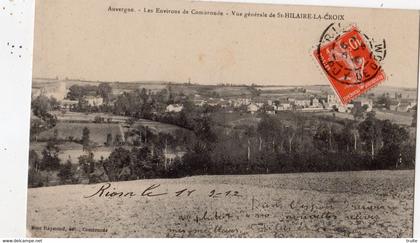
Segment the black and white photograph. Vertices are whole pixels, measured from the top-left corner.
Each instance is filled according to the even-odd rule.
[[[416,150],[419,26],[419,11],[258,4],[191,2],[180,0],[102,1],[46,0],[36,2],[34,55],[31,102],[28,174],[27,237],[80,238],[400,238],[413,237],[414,183]],[[396,19],[408,20],[402,29]]]

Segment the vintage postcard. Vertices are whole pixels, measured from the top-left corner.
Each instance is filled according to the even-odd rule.
[[[27,236],[39,237],[276,237],[413,237],[414,178],[416,139],[419,20],[419,11],[236,3],[195,2],[180,0],[91,0],[45,0],[36,2],[28,187]]]

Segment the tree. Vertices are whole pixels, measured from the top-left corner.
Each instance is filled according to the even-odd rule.
[[[383,146],[380,152],[380,157],[377,162],[378,162],[380,167],[386,169],[395,167],[396,169],[402,162],[402,149],[404,145],[409,138],[408,131],[404,128],[396,124],[394,124],[388,120],[384,120],[382,126],[382,134]]]
[[[204,143],[198,140],[199,141],[196,141],[191,150],[187,151],[183,158],[185,166],[185,170],[187,174],[191,175],[198,174],[207,174],[208,170],[212,164],[210,151],[209,151]]]
[[[54,127],[56,123],[57,120],[55,116],[51,115],[49,112],[55,109],[59,109],[59,103],[54,97],[50,98],[47,97],[43,95],[40,95],[33,100],[31,106],[33,113],[44,121],[46,122],[48,128]]]
[[[358,120],[363,119],[368,108],[368,105],[364,105],[362,106],[354,106],[352,110],[352,113],[355,120]]]
[[[292,146],[293,140],[295,137],[296,133],[295,129],[291,126],[286,126],[285,129],[284,133],[286,138],[287,138],[288,144],[288,149],[289,155],[292,151]]]
[[[283,133],[283,126],[281,122],[278,118],[265,115],[264,115],[258,125],[257,130],[259,137],[259,151],[261,151],[262,150],[263,142],[270,145],[272,152],[274,152],[276,147],[276,144],[277,140],[281,140],[281,136],[278,135]]]
[[[82,155],[78,157],[79,166],[81,167],[83,172],[87,175],[89,176],[89,174],[93,172],[93,170],[92,168],[94,164],[93,153],[91,152],[89,152],[88,155]]]
[[[48,97],[44,96],[45,95],[41,95],[37,97],[32,101],[31,107],[34,114],[42,119],[52,108],[50,103]]]
[[[38,172],[40,169],[40,163],[38,154],[35,150],[31,149],[29,153],[29,167],[35,171],[36,172]]]
[[[372,160],[374,159],[375,153],[375,149],[377,141],[380,140],[381,136],[381,125],[379,120],[378,120],[374,117],[374,113],[370,113],[366,119],[358,125],[358,132],[362,141],[363,141],[370,146]]]
[[[164,89],[160,90],[157,94],[157,98],[158,102],[163,103],[167,103],[169,99],[169,93],[167,89]]]
[[[83,98],[84,98],[84,96],[91,94],[93,95],[98,93],[98,87],[93,85],[80,85],[74,84],[76,85],[72,85],[69,89],[69,91],[67,94],[67,98],[71,100],[79,100]]]
[[[82,139],[81,139],[83,147],[83,150],[85,150],[89,148],[90,138],[90,130],[86,127],[84,127],[82,131]]]
[[[112,144],[112,135],[113,134],[109,133],[108,132],[105,144],[107,146],[111,146]]]
[[[39,119],[31,119],[30,126],[30,139],[36,141],[37,139],[37,135],[41,133],[43,131],[47,129],[47,125],[43,120]]]
[[[412,122],[411,126],[414,127],[416,127],[417,123],[417,105],[416,105],[412,108],[414,111],[412,118]]]
[[[114,146],[118,146],[122,145],[123,142],[121,134],[117,134],[114,138]]]
[[[332,149],[332,132],[331,125],[329,124],[321,123],[316,132],[314,136],[314,143],[317,148],[321,151],[325,152],[333,150]]]
[[[40,169],[42,170],[51,171],[58,170],[60,165],[60,160],[58,157],[59,149],[56,144],[52,141],[48,141],[46,146],[42,152],[42,159]]]
[[[104,167],[109,179],[112,181],[116,181],[120,179],[119,176],[121,172],[124,167],[128,167],[130,166],[132,161],[131,160],[132,157],[130,151],[121,147],[117,147],[110,155],[109,158],[104,161],[103,166]]]
[[[76,111],[81,112],[89,112],[89,105],[88,101],[84,98],[83,97],[78,99],[78,103],[77,106]]]
[[[112,87],[107,83],[101,83],[100,85],[99,83],[97,90],[97,94],[101,96],[102,97],[105,104],[108,104],[109,101],[112,93]]]
[[[58,176],[59,177],[62,184],[67,183],[70,181],[72,181],[74,175],[73,168],[72,164],[71,163],[70,158],[61,168],[59,171]]]
[[[97,123],[103,123],[104,122],[104,118],[100,116],[95,116],[94,119],[94,121],[92,122]]]
[[[382,129],[382,133],[383,141],[384,146],[388,146],[393,144],[397,145],[401,145],[404,141],[408,140],[409,136],[408,131],[404,128],[396,124],[395,124],[388,120],[384,120],[386,121],[383,121]]]
[[[337,142],[340,148],[338,149],[345,149],[346,152],[348,152],[352,149],[353,151],[357,151],[358,135],[359,137],[358,132],[356,126],[355,128],[355,123],[349,120],[344,123],[344,126],[341,132],[337,134],[336,139]]]
[[[202,117],[195,119],[194,131],[197,137],[198,138],[203,141],[206,147],[207,147],[211,144],[216,142],[217,141],[217,137],[215,133],[212,128],[213,126],[211,118],[208,116],[202,116]]]
[[[244,135],[247,141],[247,154],[248,168],[246,169],[249,169],[249,167],[251,160],[251,149],[253,141],[256,135],[256,131],[254,126],[246,126],[245,128]]]
[[[84,91],[82,87],[78,85],[73,85],[69,88],[69,92],[67,94],[67,98],[71,100],[77,100],[81,99],[85,95]]]
[[[384,94],[382,94],[379,98],[378,96],[377,103],[380,105],[384,107],[389,110],[390,108],[391,103],[391,99],[390,98],[388,93],[388,95]]]

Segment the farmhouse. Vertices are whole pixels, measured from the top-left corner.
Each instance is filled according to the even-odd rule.
[[[78,105],[78,101],[73,100],[69,100],[65,99],[63,100],[62,100],[60,105],[61,109],[65,110],[69,110],[76,107]]]
[[[94,106],[99,106],[103,104],[103,99],[102,97],[94,96],[86,96],[85,99],[88,103],[89,105]]]

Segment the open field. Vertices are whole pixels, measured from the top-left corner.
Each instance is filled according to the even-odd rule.
[[[212,118],[215,123],[219,125],[225,126],[226,125],[230,126],[243,125],[257,125],[258,123],[261,119],[257,117],[257,115],[249,113],[243,112],[236,112],[232,113],[222,112],[212,113]]]
[[[184,129],[184,128],[171,124],[154,121],[145,119],[138,119],[131,127],[135,128],[135,127],[139,126],[143,126],[148,128],[156,134],[161,133],[174,134],[176,130],[180,129]]]
[[[68,159],[74,164],[78,164],[78,157],[83,155],[87,155],[88,153],[87,151],[83,151],[83,146],[80,144],[72,142],[66,142],[58,145],[59,150],[58,157],[62,164],[66,163]],[[106,158],[110,155],[114,148],[112,147],[95,147],[92,151],[95,160],[99,160],[101,157]],[[46,142],[31,142],[30,145],[30,150],[37,152],[38,156],[42,157],[42,152],[46,145]]]
[[[395,112],[389,111],[385,112],[381,111],[376,111],[376,116],[378,119],[385,120],[387,119],[397,124],[411,126],[413,118],[413,113],[407,112]]]
[[[28,190],[28,231],[32,237],[396,237],[411,238],[412,232],[414,171],[364,171],[352,172],[222,176],[197,176],[178,179],[164,179],[142,180],[112,183],[108,189],[107,183],[87,185],[71,185],[42,188],[33,188]],[[187,191],[179,193],[184,189],[192,191],[188,197]],[[113,196],[105,196],[107,192],[114,192]],[[155,185],[155,189],[147,190],[151,185]],[[99,197],[101,186],[104,192]]]
[[[43,140],[53,138],[56,130],[57,132],[57,139],[67,139],[72,136],[76,140],[80,140],[82,136],[82,131],[86,126],[90,132],[89,136],[91,141],[99,145],[103,145],[106,141],[108,133],[111,133],[113,138],[117,135],[121,135],[124,140],[123,129],[120,124],[109,123],[78,123],[74,122],[70,123],[64,122],[58,122],[56,126],[49,130],[42,132],[38,135],[38,140]]]
[[[375,117],[381,120],[387,120],[387,119],[397,124],[411,126],[413,113],[407,112],[402,112],[384,111],[376,110],[375,108]],[[353,121],[354,117],[351,113],[342,113],[338,112],[332,113],[334,112],[321,112],[311,113],[311,115],[334,116],[343,119],[349,119]]]
[[[93,122],[95,119],[95,117],[99,117],[104,118],[105,121],[109,121],[107,120],[110,119],[110,122],[126,122],[129,118],[130,117],[122,116],[118,116],[110,114],[104,113],[90,113],[70,112],[53,112],[54,115],[56,115],[58,120],[60,121],[67,122],[65,121],[72,122],[78,122],[76,121],[85,122]]]
[[[350,113],[336,112],[326,111],[324,112],[315,112],[308,114],[311,116],[323,116],[327,117],[329,116],[333,117],[334,116],[341,119],[347,119],[354,120],[354,116]]]

